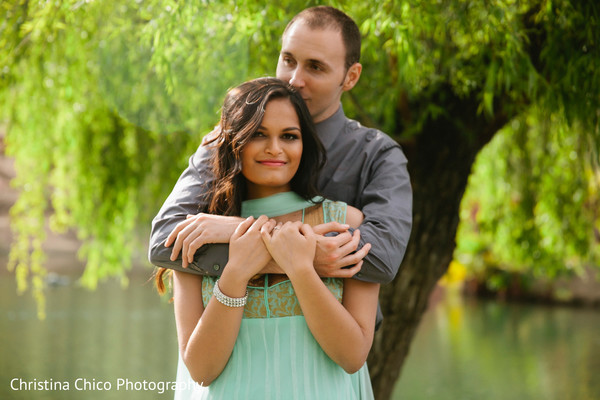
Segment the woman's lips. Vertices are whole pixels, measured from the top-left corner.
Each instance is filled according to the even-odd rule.
[[[262,160],[264,161],[259,161],[260,164],[267,166],[282,166],[286,164],[286,162],[285,161],[277,160]]]

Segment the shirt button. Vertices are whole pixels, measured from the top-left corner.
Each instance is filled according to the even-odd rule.
[[[215,264],[214,263],[213,268],[215,271],[219,271],[220,267],[220,266],[219,264]]]

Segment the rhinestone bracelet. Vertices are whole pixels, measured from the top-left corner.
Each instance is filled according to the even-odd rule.
[[[240,298],[236,298],[230,297],[222,293],[218,285],[219,281],[218,278],[214,285],[213,294],[218,301],[226,306],[231,307],[243,307],[246,305],[248,293],[247,289],[245,296]]]

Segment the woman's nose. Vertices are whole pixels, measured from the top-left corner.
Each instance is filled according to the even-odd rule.
[[[280,153],[281,151],[281,147],[278,139],[276,138],[277,139],[272,139],[268,141],[267,146],[265,150],[267,153],[276,155]]]

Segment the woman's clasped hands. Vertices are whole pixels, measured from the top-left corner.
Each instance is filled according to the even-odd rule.
[[[264,244],[262,238],[261,231],[271,231],[276,225],[277,222],[263,215],[256,219],[249,217],[239,224],[230,239],[229,256],[229,260],[225,272],[235,270],[235,274],[247,281],[260,272],[267,264],[271,260],[271,256]]]
[[[316,246],[316,237],[310,225],[298,221],[294,222],[279,223],[270,233],[266,230],[262,230],[262,239],[267,249],[274,260],[290,278],[295,273],[302,272],[304,268],[313,270],[313,261],[315,256]]]
[[[316,247],[316,236],[310,226],[299,221],[280,223],[263,215],[256,219],[249,217],[240,224],[230,239],[229,264],[235,268],[239,268],[238,273],[248,280],[261,271],[272,258],[280,266],[284,273],[290,276],[304,268],[312,268]]]

